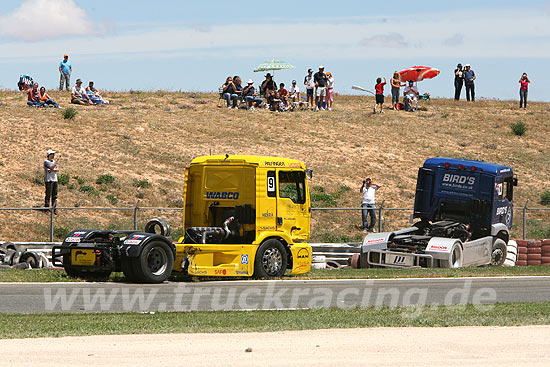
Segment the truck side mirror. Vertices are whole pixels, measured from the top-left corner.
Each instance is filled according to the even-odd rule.
[[[518,181],[517,177],[513,177],[512,181],[512,185],[514,186],[518,186]]]
[[[310,179],[311,181],[312,177],[312,171],[311,169],[307,169],[306,168],[305,173],[309,180]]]

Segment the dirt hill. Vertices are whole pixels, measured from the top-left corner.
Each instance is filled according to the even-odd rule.
[[[105,93],[112,105],[99,107],[74,106],[78,113],[74,119],[64,119],[61,112],[68,106],[69,92],[52,92],[53,96],[61,103],[62,109],[38,109],[25,106],[26,95],[15,92],[0,92],[1,149],[0,154],[0,207],[33,207],[43,204],[42,164],[47,149],[56,149],[61,174],[67,182],[60,186],[59,206],[76,207],[97,206],[118,207],[147,206],[180,207],[184,168],[194,156],[210,154],[249,154],[282,156],[303,160],[314,172],[312,184],[316,206],[356,207],[360,205],[359,186],[367,176],[383,186],[376,199],[387,207],[412,207],[417,170],[427,157],[444,156],[483,160],[513,166],[520,181],[515,197],[516,207],[529,200],[529,206],[539,206],[541,193],[550,190],[550,126],[548,103],[530,103],[528,111],[518,110],[517,102],[433,100],[421,104],[427,110],[414,113],[386,110],[385,114],[372,114],[373,98],[360,96],[337,96],[333,111],[280,113],[266,111],[229,110],[217,107],[218,96],[212,94],[158,92]],[[49,217],[39,210],[24,212],[0,212],[0,240],[47,240]],[[313,240],[320,241],[359,239],[363,235],[355,227],[360,224],[360,213],[351,211],[324,213],[314,211],[313,216]],[[56,237],[61,238],[67,231],[79,227],[130,228],[133,213],[64,210],[56,218]],[[529,227],[534,236],[540,237],[540,231],[550,231],[550,215],[533,211],[529,216]],[[411,211],[396,211],[385,214],[387,228],[405,226]],[[148,211],[140,214],[140,225],[148,218],[159,215],[168,216],[174,228],[181,228],[181,217],[173,212]],[[528,129],[524,136],[513,135],[510,124],[524,121]],[[520,217],[516,211],[515,234],[520,235]]]

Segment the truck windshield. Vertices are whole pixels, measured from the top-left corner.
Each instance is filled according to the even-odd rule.
[[[299,204],[304,204],[306,200],[305,199],[305,175],[303,171],[279,171],[279,198],[287,198],[291,199],[294,203]]]

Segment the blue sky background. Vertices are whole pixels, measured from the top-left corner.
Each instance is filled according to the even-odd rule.
[[[467,3],[426,0],[422,2],[399,1],[385,2],[345,1],[287,2],[282,7],[266,1],[257,3],[217,1],[190,2],[186,1],[23,0],[4,2],[0,15],[0,88],[14,89],[19,75],[26,72],[50,89],[58,85],[57,65],[65,52],[69,53],[74,72],[72,79],[94,80],[99,88],[114,90],[156,90],[215,91],[228,75],[239,75],[244,79],[253,78],[257,85],[263,78],[264,73],[252,73],[253,68],[266,59],[279,58],[294,64],[296,69],[275,72],[275,81],[289,83],[294,78],[301,83],[308,67],[315,69],[321,64],[335,76],[337,93],[352,93],[351,84],[357,84],[372,89],[377,76],[390,78],[393,71],[416,65],[434,66],[442,71],[437,78],[419,83],[420,92],[430,92],[432,96],[453,97],[453,71],[457,62],[470,63],[477,75],[476,88],[479,97],[517,100],[520,73],[527,72],[531,80],[529,100],[548,100],[546,86],[550,81],[547,70],[550,58],[550,1],[480,1]]]

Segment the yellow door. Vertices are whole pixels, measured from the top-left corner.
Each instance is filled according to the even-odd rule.
[[[300,170],[292,170],[278,169],[277,172],[278,193],[277,198],[277,216],[276,220],[277,226],[277,230],[285,232],[291,235],[293,241],[309,239],[310,218],[309,201],[305,173]]]

